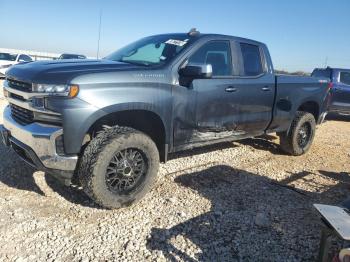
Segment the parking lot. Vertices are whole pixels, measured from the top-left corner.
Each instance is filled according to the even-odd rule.
[[[312,204],[317,203],[335,204],[347,197],[349,190],[349,142],[350,122],[344,117],[329,120],[319,128],[311,151],[302,157],[285,156],[278,148],[278,139],[273,136],[217,145],[196,150],[194,156],[184,151],[178,158],[161,165],[159,180],[153,190],[138,204],[129,208],[113,211],[101,209],[90,201],[78,187],[64,187],[48,175],[29,168],[10,150],[0,145],[0,242],[0,260],[24,259],[38,261],[94,259],[99,260],[168,260],[172,259],[210,261],[255,260],[275,261],[300,260],[314,260],[317,256],[321,225]],[[0,98],[1,111],[7,102]]]

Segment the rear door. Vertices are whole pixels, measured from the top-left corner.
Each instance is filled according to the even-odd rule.
[[[272,109],[274,101],[275,89],[275,79],[273,69],[269,65],[271,62],[266,47],[255,44],[255,42],[250,42],[236,42],[240,60],[240,70],[239,77],[236,77],[233,84],[237,91],[235,94],[238,109],[237,113],[238,119],[238,129],[248,134],[260,134],[267,128],[272,118]]]
[[[332,89],[332,110],[350,112],[350,70],[348,71],[342,70],[338,72],[339,73],[335,76],[336,78],[336,85],[335,83]]]

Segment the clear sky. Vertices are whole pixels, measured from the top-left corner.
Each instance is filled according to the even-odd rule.
[[[345,67],[350,68],[350,0],[297,0],[289,1],[267,0],[261,1],[245,0],[178,0],[174,1],[146,0],[90,0],[0,0],[0,47],[61,53],[66,52],[80,53],[90,56],[96,56],[98,33],[99,13],[102,9],[102,19],[100,47],[100,56],[104,56],[132,41],[148,35],[171,32],[186,32],[193,27],[204,33],[219,33],[245,37],[264,42],[268,45],[276,69],[297,70],[311,71],[315,67],[324,66],[327,60],[329,66]]]

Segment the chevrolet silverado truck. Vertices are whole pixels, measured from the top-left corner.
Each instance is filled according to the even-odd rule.
[[[170,153],[211,144],[254,137],[269,133],[278,133],[283,151],[295,156],[301,155],[308,151],[314,138],[316,125],[322,122],[326,113],[329,86],[327,80],[311,77],[279,76],[275,75],[269,52],[265,44],[255,41],[231,36],[212,34],[202,34],[192,29],[189,33],[166,34],[147,37],[133,43],[100,60],[70,60],[40,61],[16,65],[7,71],[4,83],[4,94],[9,103],[3,114],[3,123],[0,127],[4,143],[12,148],[24,161],[38,169],[62,179],[66,182],[77,180],[90,198],[100,205],[110,209],[128,206],[138,200],[150,190],[156,179],[160,162],[166,162]]]

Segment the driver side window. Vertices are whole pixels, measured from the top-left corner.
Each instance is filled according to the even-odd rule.
[[[210,41],[198,49],[189,59],[189,63],[208,64],[212,65],[213,72],[213,76],[232,76],[232,61],[231,56],[230,41]]]
[[[20,62],[24,61],[22,62],[31,62],[32,60],[29,56],[25,55],[20,55],[18,61]]]

